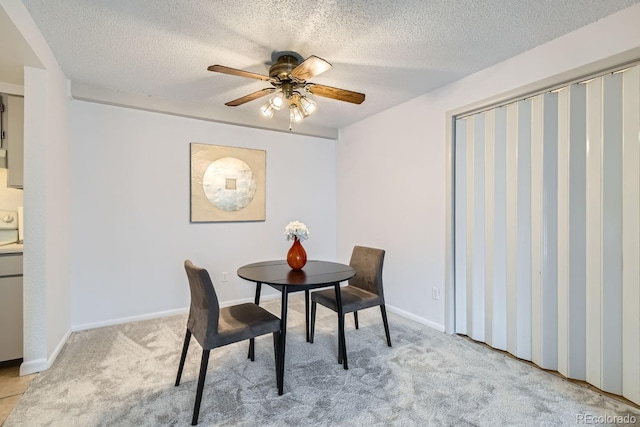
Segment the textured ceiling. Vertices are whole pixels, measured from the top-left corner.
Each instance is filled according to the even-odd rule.
[[[267,75],[274,51],[295,51],[304,58],[314,55],[327,59],[334,67],[309,81],[365,93],[365,103],[358,105],[317,97],[318,111],[304,120],[315,125],[338,129],[420,95],[586,25],[640,1],[632,0],[286,0],[263,1],[251,0],[22,0],[71,81],[137,94],[211,106],[213,110],[234,108],[226,120],[259,115],[258,109],[266,98],[235,107],[224,107],[224,103],[268,86],[261,81],[206,71],[214,63]]]

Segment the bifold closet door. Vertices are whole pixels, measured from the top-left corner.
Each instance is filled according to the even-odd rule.
[[[622,395],[640,405],[640,68],[636,66],[622,73],[623,103],[623,159],[622,163],[623,187],[622,222],[623,226],[622,241],[622,262],[624,267],[622,273],[622,364],[623,390]]]
[[[586,134],[586,87],[582,85],[571,85],[558,93],[558,247],[558,371],[567,377],[582,380],[586,379],[586,244],[586,157],[587,153]]]
[[[557,370],[567,377],[586,381],[606,391],[622,395],[640,404],[640,69],[635,66],[621,72],[607,75],[456,120],[455,131],[455,331],[548,369]]]

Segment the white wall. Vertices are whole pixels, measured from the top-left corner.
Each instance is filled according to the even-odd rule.
[[[0,0],[0,5],[16,27],[44,68],[24,67],[25,124],[24,141],[24,231],[25,235],[24,254],[24,361],[20,369],[22,375],[49,368],[70,332],[70,233],[68,220],[70,213],[69,183],[68,82],[47,44],[23,4],[18,0]]]
[[[389,306],[409,314],[440,330],[444,330],[445,320],[444,287],[445,283],[447,148],[446,133],[447,129],[446,116],[447,112],[635,48],[640,47],[640,5],[636,5],[473,75],[360,122],[342,130],[337,146],[337,176],[338,258],[346,258],[355,244],[378,246],[387,250],[384,273],[386,301]],[[432,300],[432,287],[440,287],[441,300]]]
[[[47,69],[47,79],[46,134],[40,141],[46,141],[46,152],[44,181],[34,185],[45,185],[46,191],[45,195],[46,265],[47,283],[46,296],[47,318],[47,355],[54,358],[61,349],[70,332],[71,320],[71,263],[72,259],[71,248],[71,169],[69,115],[70,100],[69,95],[69,82],[58,68],[58,72]],[[28,195],[29,189],[25,182],[26,194]],[[33,220],[33,214],[29,217]]]
[[[284,258],[291,244],[284,239],[284,228],[290,220],[301,220],[310,228],[311,238],[303,243],[310,259],[335,259],[336,236],[335,181],[335,141],[331,140],[242,127],[74,100],[71,107],[72,171],[73,284],[72,321],[75,330],[187,308],[190,296],[182,262],[187,258],[208,269],[214,281],[221,303],[252,298],[256,287],[236,276],[236,269],[244,264],[264,260]],[[266,150],[266,221],[237,223],[189,223],[189,146],[191,142]],[[228,272],[229,282],[221,283],[221,272]],[[276,292],[266,288],[264,294]]]
[[[444,175],[445,161],[444,129],[444,113],[421,98],[360,122],[343,130],[337,145],[338,223],[338,256],[347,260],[354,245],[370,246],[385,249],[384,284],[386,301],[389,306],[419,317],[430,325],[440,330],[444,319],[443,295],[439,301],[431,300],[431,288],[436,286],[443,290],[444,275],[443,238],[445,211]],[[439,127],[443,133],[439,141],[437,134]]]
[[[16,27],[44,68],[24,67],[25,128],[24,137],[24,236],[24,361],[20,368],[20,374],[27,374],[48,368],[62,347],[70,331],[70,250],[71,235],[68,223],[70,201],[68,173],[69,158],[68,109],[69,101],[67,94],[68,81],[44,39],[22,3],[18,1],[0,0],[0,5]]]

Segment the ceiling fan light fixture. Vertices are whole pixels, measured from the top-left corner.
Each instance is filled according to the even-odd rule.
[[[280,110],[283,107],[284,103],[284,94],[282,91],[278,91],[269,101],[272,108],[276,110]]]
[[[331,64],[325,60],[313,55],[300,62],[302,58],[294,52],[279,52],[276,62],[270,66],[268,75],[260,74],[219,65],[208,66],[209,71],[254,79],[270,83],[272,87],[267,87],[226,103],[225,106],[236,107],[263,97],[270,96],[269,100],[260,107],[261,114],[268,118],[272,118],[278,110],[288,107],[290,119],[290,130],[293,122],[298,122],[307,117],[317,109],[317,105],[312,98],[306,97],[312,95],[361,105],[365,98],[365,94],[309,82],[310,79],[331,68]]]
[[[294,122],[298,122],[304,118],[303,114],[301,110],[297,104],[291,102],[290,107],[290,121]]]
[[[271,101],[269,101],[263,105],[260,109],[260,111],[264,116],[268,118],[272,118],[274,114],[274,109],[272,105]]]
[[[313,101],[304,96],[300,96],[299,98],[299,102],[302,113],[306,116],[310,115],[312,113],[316,110],[317,106],[317,104]]]

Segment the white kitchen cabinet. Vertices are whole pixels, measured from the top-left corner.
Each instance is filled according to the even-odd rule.
[[[2,148],[6,150],[7,162],[7,186],[13,188],[23,188],[24,140],[24,98],[20,96],[8,95],[1,95],[4,110],[2,113],[2,130],[4,134],[4,139],[2,139]]]
[[[0,254],[0,362],[10,361],[23,358],[23,279],[22,275],[23,269],[22,264],[23,258],[22,254],[16,253],[10,254]]]

